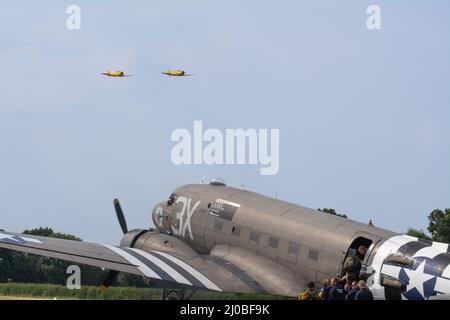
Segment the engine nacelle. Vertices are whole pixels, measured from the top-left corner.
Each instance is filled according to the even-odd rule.
[[[137,240],[144,234],[150,231],[148,230],[138,229],[134,229],[125,234],[121,240],[120,245],[122,247],[133,247]]]
[[[179,239],[174,237],[167,234],[162,233],[157,230],[151,230],[144,233],[137,237],[133,247],[139,249],[146,251],[154,250],[161,251],[170,252],[177,255],[189,258],[192,258],[198,256],[198,254],[195,250],[185,243]]]

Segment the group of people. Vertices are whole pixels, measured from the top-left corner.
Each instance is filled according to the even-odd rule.
[[[343,269],[344,276],[337,275],[330,279],[324,279],[320,292],[316,292],[314,281],[309,282],[306,290],[298,295],[298,300],[373,300],[373,296],[371,292],[368,288],[364,280],[359,279],[362,264],[367,248],[365,245],[360,245],[355,255],[348,256],[344,262]]]
[[[366,285],[365,280],[354,281],[351,283],[346,281],[344,276],[341,280],[339,277],[335,277],[331,279],[324,279],[323,286],[319,292],[316,291],[314,282],[310,282],[307,289],[303,292],[299,294],[298,299],[301,300],[374,300],[373,296],[371,292]]]

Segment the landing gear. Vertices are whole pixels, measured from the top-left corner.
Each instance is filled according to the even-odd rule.
[[[194,288],[190,294],[186,295],[186,291],[183,289],[163,289],[161,295],[161,299],[164,300],[189,300],[195,292],[197,288]]]
[[[184,290],[178,289],[164,289],[162,290],[161,299],[164,300],[184,300],[185,292]]]

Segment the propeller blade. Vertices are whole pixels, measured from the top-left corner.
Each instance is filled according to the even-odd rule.
[[[128,230],[125,218],[122,210],[118,199],[114,199],[114,205],[117,217],[122,230],[125,235],[128,231]]]
[[[101,285],[101,289],[103,292],[107,291],[109,287],[116,279],[119,273],[118,271],[113,270],[109,271],[109,272]]]

